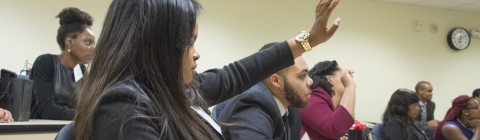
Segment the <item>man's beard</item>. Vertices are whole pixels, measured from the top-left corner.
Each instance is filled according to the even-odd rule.
[[[305,107],[309,104],[308,103],[307,101],[303,101],[301,95],[299,95],[297,91],[293,89],[289,82],[286,79],[285,81],[284,88],[285,96],[290,105],[294,107],[301,108]]]

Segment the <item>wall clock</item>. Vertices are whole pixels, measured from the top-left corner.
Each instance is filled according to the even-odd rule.
[[[447,38],[448,45],[454,50],[463,50],[467,48],[469,46],[470,42],[470,35],[468,31],[464,28],[459,27],[451,29],[448,33]]]

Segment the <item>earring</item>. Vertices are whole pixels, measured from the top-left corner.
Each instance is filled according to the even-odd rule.
[[[468,116],[468,113],[464,114]]]
[[[71,52],[70,48],[72,47],[69,46],[68,50],[66,51]]]

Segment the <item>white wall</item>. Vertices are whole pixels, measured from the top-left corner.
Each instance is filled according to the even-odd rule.
[[[337,60],[341,66],[353,69],[356,73],[355,77],[357,84],[357,95],[356,118],[365,121],[379,121],[382,113],[391,94],[398,88],[413,88],[418,81],[423,80],[431,81],[434,88],[434,100],[438,106],[434,116],[438,119],[442,119],[453,98],[460,94],[471,94],[474,88],[480,88],[479,82],[480,76],[478,72],[480,68],[480,39],[473,39],[469,48],[463,51],[456,52],[451,50],[446,43],[446,34],[452,27],[480,28],[480,15],[468,13],[402,5],[365,0],[343,0],[331,16],[331,23],[335,17],[342,17],[341,26],[333,38],[328,42],[318,46],[304,56],[310,66],[321,60]],[[317,0],[300,1],[296,0],[267,0],[255,1],[251,0],[237,1],[199,0],[205,8],[199,20],[199,36],[196,46],[202,57],[198,62],[200,71],[220,67],[257,51],[260,47],[269,42],[286,40],[293,37],[300,31],[310,29],[314,15],[314,10]],[[18,71],[23,67],[23,63],[27,58],[31,64],[37,56],[44,53],[59,53],[59,48],[55,39],[58,26],[58,19],[54,18],[62,8],[69,6],[76,6],[92,15],[96,20],[92,29],[98,38],[103,20],[110,0],[97,1],[91,0],[83,1],[44,0],[40,1],[22,0],[0,0],[0,53],[0,67]],[[413,21],[421,21],[424,26],[422,32],[413,32],[412,27]],[[431,22],[438,25],[438,34],[428,33],[428,26]]]
[[[446,41],[447,32],[453,27],[480,28],[480,15],[468,13],[427,8],[363,0],[343,0],[331,16],[331,23],[337,16],[342,19],[340,27],[334,37],[328,42],[318,46],[304,55],[310,67],[321,60],[337,60],[341,66],[355,70],[355,78],[357,85],[356,119],[367,121],[379,121],[391,94],[398,88],[406,88],[413,89],[416,83],[421,80],[430,81],[434,88],[434,95],[433,99],[438,105],[434,116],[438,119],[443,119],[445,112],[451,104],[451,100],[461,93],[470,95],[474,88],[480,88],[480,73],[480,39],[472,39],[470,47],[466,50],[457,52],[450,49]],[[196,46],[202,55],[199,61],[199,69],[204,70],[214,67],[218,67],[257,51],[265,43],[288,39],[296,35],[299,31],[310,29],[312,23],[315,5],[317,1],[313,0],[300,2],[292,0],[280,1],[270,0],[254,1],[234,1],[200,0],[205,9],[200,19],[199,41]],[[412,27],[414,21],[420,21],[424,24],[422,32],[413,32]],[[438,24],[438,33],[429,33],[428,24]]]
[[[33,64],[37,56],[47,53],[58,54],[60,53],[60,48],[56,41],[57,30],[60,27],[58,18],[55,18],[62,9],[68,7],[78,7],[79,9],[88,13],[95,19],[93,24],[92,29],[97,38],[98,38],[106,12],[111,0],[67,0],[0,0],[0,68],[4,68],[18,72],[22,69],[26,60]]]

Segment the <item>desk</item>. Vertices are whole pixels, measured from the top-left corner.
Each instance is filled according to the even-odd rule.
[[[39,140],[53,140],[60,129],[71,122],[73,121],[51,120],[30,119],[28,122],[22,122],[4,123],[0,123],[0,140],[28,140],[32,139]]]

